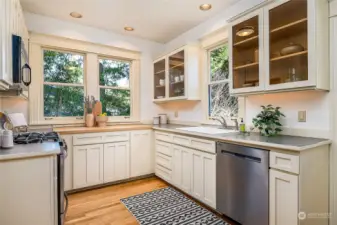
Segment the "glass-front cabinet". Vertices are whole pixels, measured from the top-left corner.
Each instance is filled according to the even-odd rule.
[[[174,97],[178,97],[185,96],[185,75],[184,77],[185,71],[185,52],[186,51],[182,50],[178,52],[173,54],[168,57],[169,67],[169,96],[170,98]]]
[[[200,101],[199,74],[199,65],[200,49],[198,45],[188,45],[174,51],[163,57],[159,59],[154,62],[154,103],[160,103],[169,101],[180,100]]]
[[[263,90],[263,76],[262,78],[263,71],[261,68],[263,58],[261,48],[263,36],[263,31],[261,28],[263,21],[263,11],[259,10],[246,16],[235,22],[232,26],[231,33],[230,31],[231,41],[230,45],[231,47],[231,66],[230,70],[232,79],[231,91],[235,93],[257,91]]]
[[[266,71],[267,78],[266,81],[266,89],[272,90],[277,89],[290,88],[295,85],[300,86],[306,86],[315,85],[313,79],[311,82],[309,79],[308,67],[309,63],[308,58],[308,37],[309,33],[308,26],[308,0],[281,0],[265,8],[265,36]]]
[[[164,99],[166,96],[166,58],[162,58],[164,59],[160,59],[155,62],[154,63],[154,99]]]
[[[240,94],[247,95],[251,93],[256,93],[272,91],[282,91],[312,89],[329,90],[329,36],[328,3],[327,1],[305,0],[280,0],[276,1],[272,1],[261,8],[241,17],[236,18],[231,24],[229,40],[232,58],[230,64],[231,94]]]

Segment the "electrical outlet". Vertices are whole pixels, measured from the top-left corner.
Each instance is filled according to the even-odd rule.
[[[298,122],[306,122],[306,111],[298,111]]]
[[[174,117],[177,118],[178,116],[178,111],[175,111],[174,113]]]

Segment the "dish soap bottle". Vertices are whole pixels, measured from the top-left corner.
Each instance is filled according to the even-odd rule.
[[[246,131],[245,128],[245,124],[243,120],[243,118],[241,118],[240,129],[239,128],[240,132],[244,133]]]

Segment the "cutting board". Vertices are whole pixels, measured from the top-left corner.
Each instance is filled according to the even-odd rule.
[[[99,101],[98,100],[95,104],[93,111],[95,117],[96,116],[100,114],[102,114],[102,103]]]

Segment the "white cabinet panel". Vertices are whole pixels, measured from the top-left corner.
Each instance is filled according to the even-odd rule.
[[[156,151],[157,152],[161,153],[168,156],[172,156],[172,144],[171,144],[164,142],[160,141],[156,141],[155,145]]]
[[[64,174],[65,178],[65,191],[68,191],[73,189],[73,148],[72,141],[73,139],[71,135],[62,135],[62,137],[65,141],[67,145],[67,157],[65,160],[65,169]]]
[[[56,171],[57,164],[55,155],[50,157],[44,157],[4,161],[0,161],[0,175],[1,179],[0,192],[0,225],[57,225],[57,215],[57,169]]]
[[[172,170],[172,157],[168,156],[165,155],[160,153],[156,153],[156,164],[161,165],[161,166],[166,168],[170,170]]]
[[[270,217],[270,225],[298,225],[298,201],[299,193],[298,176],[285,173],[274,170],[270,170],[270,213],[269,211]]]
[[[104,147],[104,158],[103,163],[104,167],[103,172],[104,170],[104,183],[110,182],[127,179],[130,177],[129,172],[129,143],[127,142],[121,142],[119,143],[105,144]]]
[[[140,131],[132,131],[131,134],[131,138],[130,169],[131,167],[130,173],[130,177],[134,177],[146,175],[154,173],[154,147],[152,135],[152,131],[150,130],[142,130]]]
[[[80,188],[103,183],[103,147],[102,143],[97,145],[93,145],[75,146],[73,149],[73,188]]]
[[[74,135],[73,138],[73,144],[76,145],[96,144],[98,144],[103,143],[104,137],[105,136],[101,133],[87,133],[89,134],[84,134]]]
[[[179,146],[173,145],[172,148],[173,155],[172,158],[172,183],[179,188],[181,188],[182,184],[182,154],[181,147]]]
[[[181,187],[182,190],[188,193],[190,193],[191,189],[191,178],[192,160],[192,155],[191,150],[183,147],[181,149],[181,156],[182,170],[181,174],[182,178]]]
[[[211,154],[204,154],[203,161],[203,185],[204,189],[203,196],[203,201],[210,206],[211,206],[216,209],[216,156]]]
[[[129,132],[108,132],[110,133],[105,133],[104,136],[104,142],[106,143],[111,142],[115,142],[128,141],[129,139]]]
[[[204,178],[203,163],[203,154],[200,152],[196,151],[192,151],[192,182],[191,193],[194,197],[198,199],[202,199],[203,197],[203,183]]]
[[[273,168],[290,172],[294,173],[299,174],[299,156],[292,155],[275,152],[270,152],[270,167]]]

